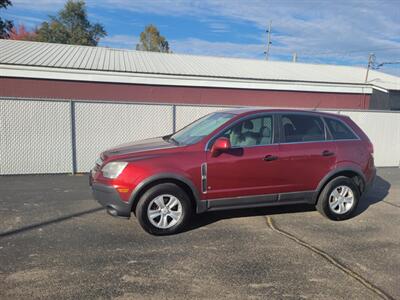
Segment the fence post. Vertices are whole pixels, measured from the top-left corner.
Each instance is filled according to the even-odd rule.
[[[173,132],[174,134],[176,131],[176,106],[174,103],[172,106],[172,112]]]
[[[72,161],[72,175],[76,174],[77,170],[76,151],[76,132],[75,113],[75,105],[74,101],[70,100],[70,115],[71,141]]]

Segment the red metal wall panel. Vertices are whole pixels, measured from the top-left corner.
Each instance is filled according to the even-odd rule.
[[[186,104],[231,105],[244,105],[280,107],[315,108],[362,109],[368,109],[371,95],[359,94],[329,93],[315,92],[281,91],[242,89],[196,87],[161,86],[89,82],[10,78],[0,77],[0,97],[47,98],[51,99],[92,100],[120,101],[129,102],[167,103]]]

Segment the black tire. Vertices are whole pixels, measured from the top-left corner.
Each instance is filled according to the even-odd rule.
[[[152,187],[143,194],[139,200],[135,210],[137,218],[142,228],[149,233],[155,235],[168,235],[175,234],[181,231],[187,224],[192,214],[192,207],[190,199],[186,192],[179,187],[175,184],[171,183],[163,183]],[[154,226],[151,222],[147,214],[149,205],[151,204],[152,200],[164,194],[173,196],[178,199],[181,205],[182,209],[182,214],[179,220],[171,227],[165,229]],[[169,217],[170,222],[173,219]]]
[[[339,176],[331,180],[323,189],[319,196],[316,206],[317,210],[324,216],[332,220],[337,221],[346,220],[353,217],[355,214],[360,197],[360,192],[358,187],[355,182],[351,178],[343,176]],[[345,186],[350,188],[353,194],[353,203],[350,209],[346,212],[341,214],[337,213],[330,207],[329,200],[331,194],[334,190],[341,186]]]

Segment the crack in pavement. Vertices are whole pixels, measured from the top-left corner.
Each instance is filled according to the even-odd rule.
[[[287,232],[283,230],[278,228],[274,223],[273,219],[267,215],[266,217],[267,224],[269,228],[277,233],[286,237],[308,249],[317,254],[342,271],[351,277],[359,282],[363,285],[382,299],[389,300],[394,300],[394,298],[370,282],[354,271],[344,265],[331,256],[327,253]]]
[[[395,207],[400,208],[400,206],[396,204],[383,200],[382,202],[386,203],[387,204]]]

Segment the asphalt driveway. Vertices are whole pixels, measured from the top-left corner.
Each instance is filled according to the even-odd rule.
[[[87,298],[148,299],[245,298],[268,299],[400,299],[400,169],[388,168],[378,170],[379,177],[374,188],[364,199],[356,218],[343,222],[333,222],[323,218],[311,207],[301,206],[261,209],[253,209],[208,213],[196,218],[191,227],[181,234],[165,237],[155,237],[144,233],[134,218],[127,220],[110,217],[91,197],[86,176],[20,176],[0,177],[0,299],[72,299]]]

